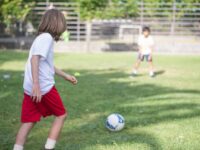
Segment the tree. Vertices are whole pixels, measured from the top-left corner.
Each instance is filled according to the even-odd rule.
[[[17,21],[18,22],[22,23],[26,18],[31,9],[31,6],[33,6],[33,3],[24,3],[23,0],[3,0],[0,4],[0,8],[1,12],[0,13],[0,17],[2,21],[3,22],[0,22],[5,24],[8,31],[10,32],[10,27],[14,25]]]
[[[95,18],[101,18],[103,16],[102,11],[103,13],[105,9],[108,2],[108,0],[78,0],[78,2],[80,5],[80,14],[82,19],[89,20]]]
[[[85,20],[97,18],[104,19],[114,18],[125,17],[129,17],[134,16],[136,15],[137,7],[137,0],[77,0],[77,1],[80,5],[80,10],[81,18]]]

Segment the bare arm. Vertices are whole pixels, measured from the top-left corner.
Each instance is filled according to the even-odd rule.
[[[59,69],[54,66],[55,73],[59,76],[72,83],[73,84],[77,84],[77,79],[75,77],[68,74]]]
[[[38,102],[42,101],[41,100],[42,95],[41,97],[41,95],[39,83],[39,64],[40,56],[38,55],[33,55],[31,59],[31,69],[33,81],[32,93],[32,97],[33,101]]]
[[[65,79],[68,74],[67,74],[61,70],[57,68],[54,66],[54,68],[56,75],[57,75]]]

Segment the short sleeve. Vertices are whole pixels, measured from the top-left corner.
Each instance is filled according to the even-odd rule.
[[[48,33],[44,33],[40,35],[35,39],[34,44],[32,51],[32,55],[39,55],[45,58],[46,59],[51,48],[53,44],[53,40],[52,36]]]

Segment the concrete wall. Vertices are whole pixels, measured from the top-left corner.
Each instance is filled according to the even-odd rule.
[[[95,53],[102,52],[114,51],[112,52],[127,51],[136,51],[137,49],[137,44],[133,42],[128,41],[130,42],[119,41],[121,40],[116,41],[105,39],[107,40],[95,41],[91,41],[90,43],[83,41],[73,41],[67,42],[67,43],[63,41],[55,42],[55,51],[58,52],[80,52],[84,53],[89,52]],[[186,36],[152,36],[154,37],[155,45],[155,52],[164,53],[172,53],[183,54],[187,53],[196,54],[200,54],[200,37]],[[5,39],[0,39],[0,49],[23,49],[28,50],[30,47],[34,38],[8,38],[10,39],[3,38]]]
[[[84,52],[82,53],[89,52],[98,52],[117,51],[136,51],[137,47],[136,43],[134,43],[112,42],[108,41],[104,40],[106,41],[93,41],[89,43],[82,41],[78,42],[74,41],[66,43],[61,41],[62,42],[55,43],[55,51],[60,52]],[[164,53],[183,53],[200,54],[200,37],[184,36],[154,36],[155,46],[155,52]]]

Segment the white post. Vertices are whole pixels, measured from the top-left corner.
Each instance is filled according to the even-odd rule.
[[[49,0],[46,0],[46,6],[48,9],[49,5]]]
[[[87,46],[86,49],[87,47],[87,52],[90,52],[91,36],[91,30],[92,28],[91,21],[87,21],[86,24],[86,42]]]
[[[175,29],[176,15],[176,1],[174,0],[173,4],[172,8],[173,7],[172,17],[171,30],[171,35],[174,35]]]
[[[143,0],[142,0],[140,4],[140,25],[143,26],[144,22],[143,23],[144,11],[144,4]]]
[[[80,41],[80,6],[78,4],[78,13],[77,26],[77,41]]]

